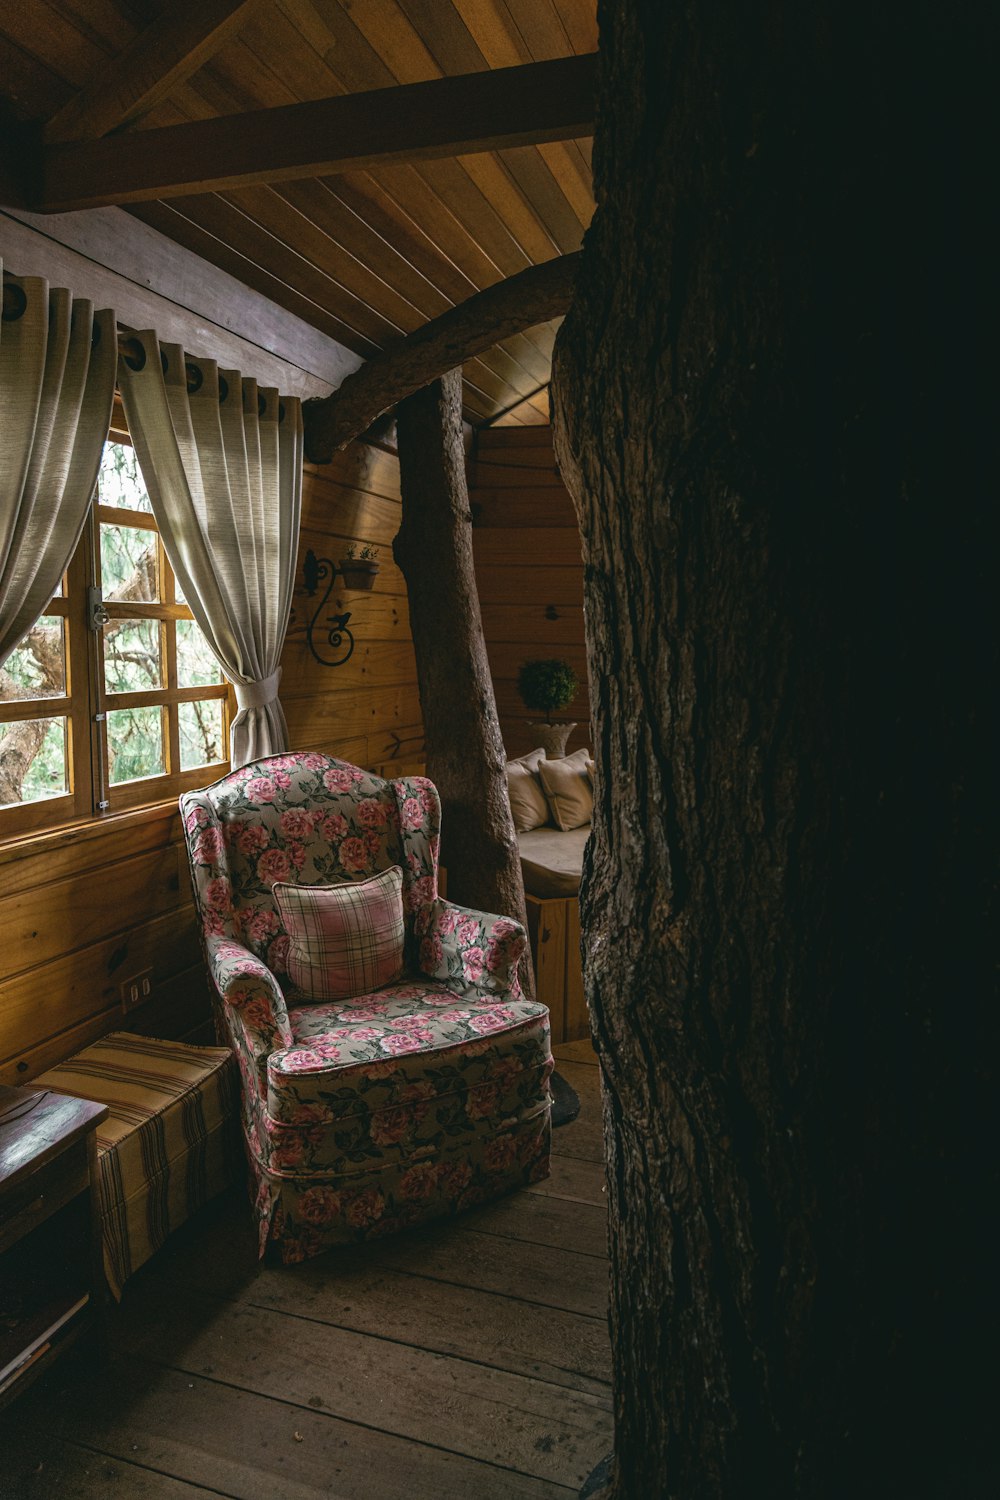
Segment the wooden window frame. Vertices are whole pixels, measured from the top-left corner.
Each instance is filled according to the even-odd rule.
[[[229,757],[184,771],[180,767],[179,706],[186,702],[222,701],[222,739],[225,746],[236,707],[234,691],[225,679],[219,684],[182,688],[177,683],[177,622],[194,618],[190,606],[176,602],[176,585],[153,514],[102,504],[95,490],[84,530],[62,580],[62,594],[55,594],[41,614],[64,619],[65,693],[58,697],[18,699],[0,703],[0,723],[43,718],[66,719],[69,792],[0,808],[0,842],[88,821],[102,821],[117,814],[173,801],[184,791],[211,783],[230,770]],[[100,523],[133,526],[156,533],[160,602],[104,601],[103,608],[109,620],[159,620],[163,687],[135,692],[109,692],[105,686],[104,629],[90,627],[88,589],[100,583]],[[109,782],[108,714],[115,709],[159,707],[164,731],[164,773],[115,784]],[[132,446],[118,400],[107,442]]]

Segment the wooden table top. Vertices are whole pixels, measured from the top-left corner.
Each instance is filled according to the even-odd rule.
[[[108,1111],[105,1105],[51,1092],[45,1089],[0,1086],[0,1192],[45,1164],[92,1129],[107,1116]]]

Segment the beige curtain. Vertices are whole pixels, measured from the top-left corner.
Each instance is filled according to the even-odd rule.
[[[152,332],[136,336],[142,352],[119,361],[119,383],[129,427],[164,545],[185,597],[236,693],[238,709],[230,738],[233,767],[288,748],[286,721],[278,699],[279,661],[290,612],[300,521],[303,453],[301,403],[207,360],[193,360],[178,345],[160,344]]]
[[[113,311],[95,312],[89,299],[74,299],[68,289],[51,287],[44,278],[3,274],[3,316],[0,322],[0,666],[35,623],[55,591],[79,539],[92,498],[111,416],[117,357],[116,323]]]

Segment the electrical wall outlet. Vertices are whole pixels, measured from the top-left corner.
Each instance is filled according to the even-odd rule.
[[[120,982],[121,1001],[123,1012],[127,1013],[143,1003],[150,997],[152,990],[152,968],[147,968]]]

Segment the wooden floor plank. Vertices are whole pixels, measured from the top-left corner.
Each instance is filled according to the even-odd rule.
[[[378,1246],[379,1263],[459,1286],[476,1287],[531,1304],[565,1310],[604,1320],[607,1308],[607,1267],[600,1259],[564,1248],[559,1250],[521,1243],[515,1255],[506,1240],[468,1230],[451,1229],[386,1240]]]
[[[526,1191],[475,1211],[468,1216],[468,1227],[478,1232],[495,1234],[507,1239],[550,1246],[555,1249],[568,1248],[577,1253],[607,1257],[607,1221],[606,1204],[579,1203]]]
[[[565,1500],[576,1491],[338,1419],[322,1408],[301,1407],[228,1386],[196,1374],[160,1368],[136,1359],[115,1360],[93,1381],[84,1382],[21,1441],[28,1452],[34,1443],[41,1463],[51,1444],[49,1425],[63,1438],[74,1437],[113,1456],[167,1475],[162,1489],[149,1488],[148,1500],[175,1500],[212,1493],[250,1500],[414,1500]],[[88,1500],[120,1495],[123,1500],[146,1500],[147,1491],[121,1485],[79,1491]],[[53,1487],[26,1494],[59,1498],[77,1492]],[[100,1462],[88,1453],[89,1466],[100,1473]],[[249,1364],[255,1350],[242,1351]]]
[[[302,1318],[293,1318],[266,1309],[216,1301],[192,1293],[184,1305],[175,1307],[168,1327],[157,1327],[139,1299],[116,1331],[115,1346],[129,1354],[191,1375],[205,1375],[230,1387],[325,1411],[341,1418],[527,1475],[582,1484],[611,1442],[610,1396],[570,1392],[561,1387]]]
[[[558,1071],[562,1077],[576,1092],[581,1102],[580,1112],[576,1119],[557,1128],[553,1133],[552,1149],[554,1154],[574,1156],[600,1164],[604,1162],[604,1151],[599,1068],[582,1062],[563,1060],[558,1063]]]
[[[0,1475],[0,1500],[107,1500],[110,1495],[129,1500],[202,1500],[221,1495],[236,1497],[236,1492],[211,1489],[146,1468],[122,1458],[113,1458],[83,1446],[21,1430],[4,1435],[3,1471]]]
[[[553,1046],[552,1052],[557,1061],[573,1061],[596,1067],[599,1066],[597,1056],[589,1039],[583,1039],[574,1041],[560,1043]]]
[[[192,1235],[180,1235],[145,1275],[163,1285],[162,1299],[179,1299],[192,1291],[306,1317],[531,1376],[576,1389],[602,1393],[610,1380],[610,1351],[603,1319],[507,1298],[500,1293],[430,1279],[414,1271],[373,1264],[367,1248],[349,1249],[291,1267],[257,1263],[252,1233],[243,1236],[236,1202],[217,1204],[211,1222]],[[511,1237],[523,1233],[524,1219],[531,1219],[534,1242],[565,1244],[579,1253],[590,1253],[605,1242],[604,1210],[519,1194],[496,1205],[475,1212],[489,1223],[489,1232],[506,1239],[504,1216],[509,1214]],[[134,1297],[138,1282],[125,1293]]]
[[[563,1156],[553,1152],[550,1176],[530,1186],[524,1191],[544,1196],[562,1198],[579,1203],[600,1206],[606,1204],[606,1197],[603,1168],[591,1161],[570,1156]]]

